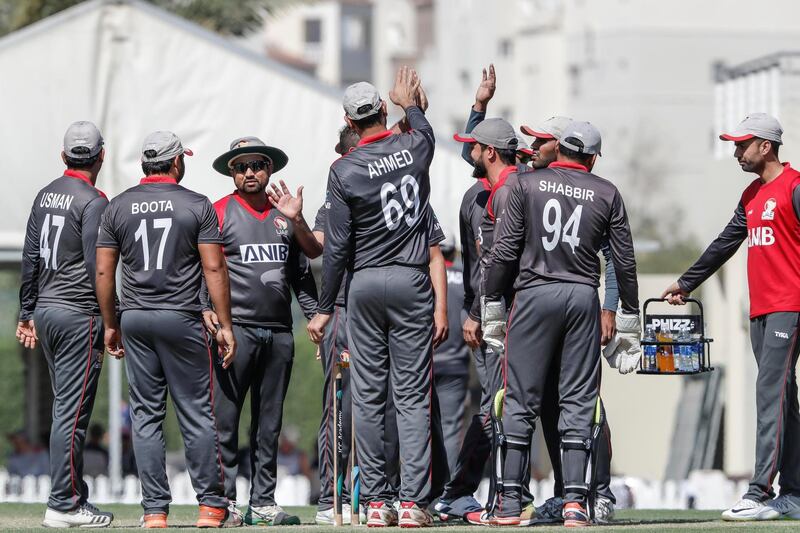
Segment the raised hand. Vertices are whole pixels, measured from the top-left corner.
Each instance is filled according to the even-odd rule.
[[[302,215],[303,203],[303,185],[297,189],[296,196],[293,196],[283,180],[279,180],[280,188],[274,183],[270,183],[270,187],[267,190],[269,200],[271,204],[281,212],[284,216],[293,221],[297,220]]]
[[[494,65],[490,63],[488,71],[484,68],[482,71],[482,77],[481,82],[477,90],[475,98],[474,110],[480,112],[485,112],[489,101],[490,101],[494,94],[496,89],[496,77]]]
[[[404,109],[408,107],[416,105],[420,82],[415,70],[403,65],[397,72],[394,86],[389,95],[392,102],[400,106]]]

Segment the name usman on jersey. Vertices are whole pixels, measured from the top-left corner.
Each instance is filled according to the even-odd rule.
[[[267,244],[246,244],[240,245],[240,253],[242,262],[246,264],[255,263],[286,263],[289,252],[289,245],[282,243],[269,243]]]

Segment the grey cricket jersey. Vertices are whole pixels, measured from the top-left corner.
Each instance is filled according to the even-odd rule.
[[[361,140],[357,148],[332,164],[329,174],[328,187],[330,206],[324,255],[320,312],[331,313],[346,269],[356,271],[366,268],[396,265],[405,266],[421,266],[429,264],[428,205],[430,190],[429,167],[433,157],[435,142],[433,130],[421,110],[413,105],[405,111],[413,131],[396,136],[389,131]]]
[[[173,179],[166,176],[150,176],[142,179],[140,184],[125,191],[111,201],[103,216],[97,247],[118,248],[122,259],[122,281],[120,307],[122,311],[133,309],[154,309],[199,312],[203,308],[200,297],[202,270],[198,244],[222,244],[216,212],[208,198],[181,186]]]
[[[60,307],[87,314],[98,314],[99,310],[94,290],[95,274],[96,240],[101,217],[108,204],[105,194],[96,188],[88,179],[78,172],[66,170],[63,176],[56,179],[39,191],[33,203],[27,225],[22,261],[20,297],[20,320],[32,319],[34,310],[38,306]]]

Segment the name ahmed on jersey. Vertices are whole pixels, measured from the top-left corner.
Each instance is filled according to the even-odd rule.
[[[412,154],[409,150],[405,149],[380,158],[368,163],[369,178],[379,177],[388,172],[411,165],[414,161]]]

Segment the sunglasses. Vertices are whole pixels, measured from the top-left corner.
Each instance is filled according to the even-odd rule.
[[[269,161],[259,160],[255,160],[248,162],[241,162],[237,163],[232,166],[233,170],[237,173],[245,173],[248,168],[252,169],[254,173],[266,169],[269,164]]]

